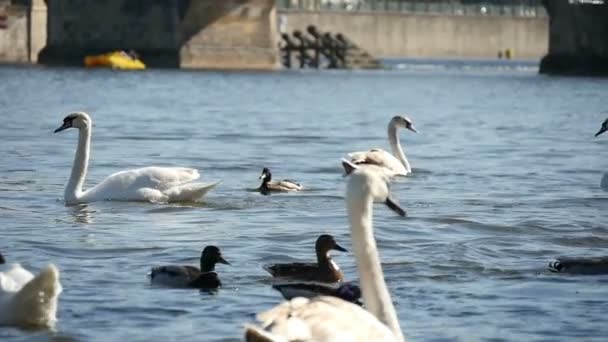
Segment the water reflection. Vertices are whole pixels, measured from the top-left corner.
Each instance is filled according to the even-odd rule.
[[[65,207],[68,209],[68,213],[73,217],[75,223],[90,224],[94,222],[93,217],[96,211],[92,209],[86,204],[80,204],[78,205],[71,206]]]

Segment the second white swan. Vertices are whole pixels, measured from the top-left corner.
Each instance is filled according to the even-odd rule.
[[[359,168],[355,166],[351,171],[346,194],[346,202],[350,225],[352,244],[357,263],[363,297],[367,311],[359,306],[335,297],[321,296],[310,299],[299,297],[283,303],[257,316],[262,327],[248,326],[245,332],[245,341],[387,341],[404,341],[394,306],[384,279],[373,231],[372,221],[373,201],[382,201],[394,210],[399,206],[390,198],[387,182],[383,173],[367,168]],[[401,215],[405,213],[402,209],[396,211]]]
[[[353,152],[348,154],[352,163],[361,165],[370,164],[379,166],[390,176],[404,176],[412,172],[410,164],[405,155],[398,138],[397,133],[398,128],[405,128],[417,134],[417,131],[414,127],[412,122],[409,118],[401,116],[394,116],[390,121],[388,127],[388,137],[393,153],[392,154],[382,149],[373,149],[366,151]]]
[[[191,183],[200,177],[199,173],[196,169],[180,167],[148,167],[121,171],[113,174],[91,189],[82,190],[87,172],[90,150],[90,146],[92,127],[92,120],[89,115],[83,112],[74,112],[65,117],[62,125],[54,131],[56,133],[71,128],[77,128],[79,132],[78,145],[69,181],[65,187],[64,198],[66,204],[76,204],[107,200],[133,201],[168,202],[193,201],[198,200],[219,183]]]

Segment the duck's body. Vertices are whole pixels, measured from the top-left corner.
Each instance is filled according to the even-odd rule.
[[[372,200],[385,201],[388,196],[388,187],[385,179],[380,178],[382,174],[361,168],[351,172],[347,192],[347,204],[354,250],[357,261],[364,301],[369,311],[349,302],[330,296],[320,296],[310,299],[299,297],[283,303],[259,315],[260,327],[246,326],[245,337],[246,341],[399,341],[404,341],[390,296],[384,280],[371,224]]]
[[[30,272],[23,268],[18,264],[7,265],[3,264],[0,267],[0,325],[9,325],[25,327],[37,327],[52,328],[57,320],[56,315],[59,295],[63,288],[59,282],[59,272],[53,264],[48,266],[35,276]]]
[[[317,263],[303,263],[299,262],[293,263],[275,264],[265,265],[264,269],[274,277],[287,278],[308,281],[328,282],[329,283],[341,281],[343,278],[343,274],[338,265],[332,259],[330,255],[330,249],[347,252],[343,247],[339,246],[331,235],[323,234],[316,240],[315,248],[317,259]]]
[[[602,124],[601,128],[600,129],[595,135],[595,137],[597,137],[607,131],[608,131],[608,119],[606,119]],[[604,173],[601,180],[600,185],[601,188],[606,189],[608,190],[608,173]]]
[[[318,296],[333,296],[354,304],[363,305],[360,301],[361,295],[361,291],[359,287],[350,283],[343,283],[336,287],[331,285],[319,283],[286,283],[284,284],[273,284],[273,288],[280,292],[286,300],[290,300],[297,297],[312,298]]]
[[[590,275],[608,274],[608,256],[601,257],[579,257],[573,258],[561,257],[550,263],[548,267],[550,271],[555,272],[571,274]]]
[[[66,204],[76,204],[107,200],[123,201],[176,202],[198,200],[219,183],[191,183],[201,176],[196,169],[180,167],[147,167],[122,171],[114,173],[95,186],[87,190],[82,190],[88,169],[92,123],[92,119],[85,112],[76,112],[70,114],[65,118],[62,126],[55,130],[56,133],[72,127],[79,129],[79,140],[73,167],[69,181],[65,188],[64,197]]]
[[[278,192],[291,192],[298,191],[302,190],[302,186],[298,183],[290,180],[283,180],[272,182],[272,174],[268,168],[264,168],[259,178],[263,181],[258,189],[261,193]]]
[[[208,246],[202,251],[200,262],[200,269],[189,265],[170,265],[154,267],[151,271],[150,276],[152,284],[173,287],[184,287],[191,288],[212,289],[217,288],[221,286],[221,282],[217,273],[214,271],[216,263],[230,264],[222,257],[218,247],[212,246]]]
[[[371,149],[367,151],[363,151],[353,152],[348,154],[351,163],[359,165],[373,165],[381,167],[389,176],[404,176],[411,173],[411,166],[405,155],[397,136],[397,129],[400,127],[408,129],[417,133],[410,119],[402,116],[395,116],[390,120],[388,127],[388,137],[394,154],[392,154],[382,149],[378,148]]]

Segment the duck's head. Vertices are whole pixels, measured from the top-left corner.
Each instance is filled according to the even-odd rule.
[[[405,116],[403,116],[397,115],[392,118],[390,124],[388,125],[393,125],[396,127],[404,128],[409,130],[417,134],[417,130],[415,128],[411,119]]]
[[[332,235],[327,234],[323,234],[318,237],[315,247],[318,252],[327,254],[330,250],[336,250],[338,251],[347,252],[347,250],[339,245],[337,243]]]
[[[260,173],[259,179],[263,181],[263,182],[267,182],[271,180],[272,176],[270,169],[266,167],[264,167],[261,174]]]
[[[214,270],[217,263],[221,263],[223,264],[230,265],[231,264],[224,259],[220,250],[217,246],[210,245],[205,247],[202,252],[200,260],[201,268],[201,272],[209,272]]]
[[[361,167],[358,165],[348,164],[352,168],[348,174],[350,176],[347,185],[347,191],[346,198],[348,203],[356,204],[370,197],[376,202],[381,202],[385,204],[392,210],[401,216],[406,216],[406,211],[400,207],[397,201],[392,198],[388,182],[389,180],[388,175],[380,168],[373,165],[368,165]]]
[[[601,128],[600,129],[595,135],[595,137],[599,136],[600,135],[606,131],[608,130],[608,119],[606,119],[602,124]]]
[[[0,265],[3,264],[5,264],[5,261],[4,257],[0,252]]]
[[[63,120],[63,124],[53,132],[56,133],[60,132],[69,128],[76,128],[80,129],[84,128],[91,127],[92,120],[88,114],[84,112],[74,112],[67,115]]]

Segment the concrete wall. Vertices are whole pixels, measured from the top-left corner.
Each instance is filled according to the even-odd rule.
[[[539,59],[547,52],[548,40],[548,18],[527,18],[484,16],[463,16],[424,14],[372,13],[318,12],[290,11],[278,13],[285,16],[287,30],[304,29],[311,24],[316,25],[321,31],[341,32],[347,35],[351,40],[377,57],[485,58],[496,58],[498,50],[512,49],[514,58],[531,59]]]
[[[28,62],[28,35],[27,26],[28,22],[27,17],[27,10],[25,7],[17,6],[8,6],[0,8],[0,12],[6,16],[6,28],[0,28],[0,62],[7,62],[11,63],[20,62]]]
[[[549,53],[541,60],[540,73],[572,75],[608,76],[608,2],[595,4],[591,3],[571,3],[566,0],[545,1],[545,6],[551,18],[549,46]]]
[[[136,0],[112,0],[98,1],[62,0],[49,2],[47,46],[40,56],[42,62],[50,64],[66,64],[81,65],[85,55],[121,49],[133,49],[139,53],[148,66],[170,67],[262,69],[277,69],[279,65],[275,24],[275,0],[158,0],[154,1]]]

